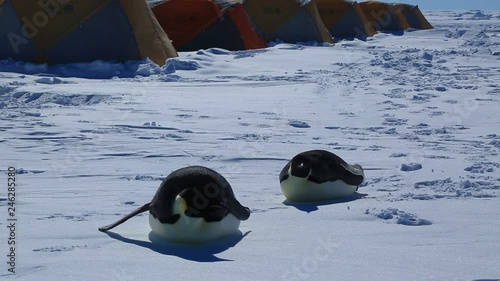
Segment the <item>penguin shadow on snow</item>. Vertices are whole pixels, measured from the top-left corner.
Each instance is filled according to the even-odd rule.
[[[354,194],[338,199],[329,200],[313,202],[293,202],[286,199],[283,202],[284,205],[289,206],[295,207],[297,210],[309,213],[319,210],[319,206],[338,204],[351,202],[365,197],[369,195],[355,192]]]
[[[107,235],[112,238],[123,242],[136,245],[153,251],[163,255],[176,256],[183,259],[199,262],[209,262],[232,261],[234,260],[223,259],[217,257],[214,255],[221,253],[238,244],[242,239],[248,235],[251,231],[247,231],[244,235],[239,229],[238,232],[218,240],[209,243],[199,244],[187,244],[167,242],[151,231],[148,237],[150,241],[139,240],[128,238],[111,231],[106,232]]]

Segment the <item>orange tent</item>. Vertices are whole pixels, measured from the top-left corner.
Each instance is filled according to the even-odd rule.
[[[216,47],[231,50],[239,50],[263,48],[267,47],[264,41],[257,33],[254,29],[243,7],[239,1],[206,0],[167,0],[151,8],[159,23],[172,40],[175,47],[178,51],[192,51]]]

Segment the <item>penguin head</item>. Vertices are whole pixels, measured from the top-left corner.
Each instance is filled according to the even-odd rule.
[[[297,179],[307,180],[307,179],[311,173],[311,168],[312,164],[310,160],[302,155],[299,154],[292,158],[282,170],[279,176],[280,182],[287,180],[291,176]]]
[[[292,159],[290,166],[290,173],[292,176],[305,179],[311,174],[312,166],[311,160],[307,158],[302,155],[298,155]]]

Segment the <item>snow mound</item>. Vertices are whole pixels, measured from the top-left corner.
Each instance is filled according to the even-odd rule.
[[[199,68],[198,63],[188,60],[183,60],[179,58],[168,59],[166,64],[161,67],[157,65],[149,59],[138,61],[128,61],[123,63],[104,61],[98,61],[83,63],[62,64],[58,65],[37,64],[28,62],[23,62],[11,60],[0,60],[0,72],[7,72],[20,73],[30,75],[41,75],[59,77],[74,77],[92,79],[110,79],[115,77],[120,78],[130,78],[138,76],[143,77],[148,77],[154,75],[160,75],[171,74],[178,70],[195,70]],[[58,78],[46,77],[42,77],[35,81],[42,84],[59,84],[64,82]]]
[[[34,108],[43,105],[75,106],[95,105],[107,100],[111,100],[113,98],[109,95],[95,94],[77,94],[61,93],[39,92],[14,91],[7,95],[0,96],[0,102],[5,105],[2,107],[19,108],[29,107]],[[41,116],[37,114],[38,116],[30,115],[36,117]]]
[[[414,171],[422,169],[422,164],[418,163],[410,163],[406,164],[402,164],[400,170],[405,172]]]

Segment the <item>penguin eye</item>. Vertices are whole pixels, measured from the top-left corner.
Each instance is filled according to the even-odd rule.
[[[304,167],[304,163],[302,161],[299,165],[299,167]]]

